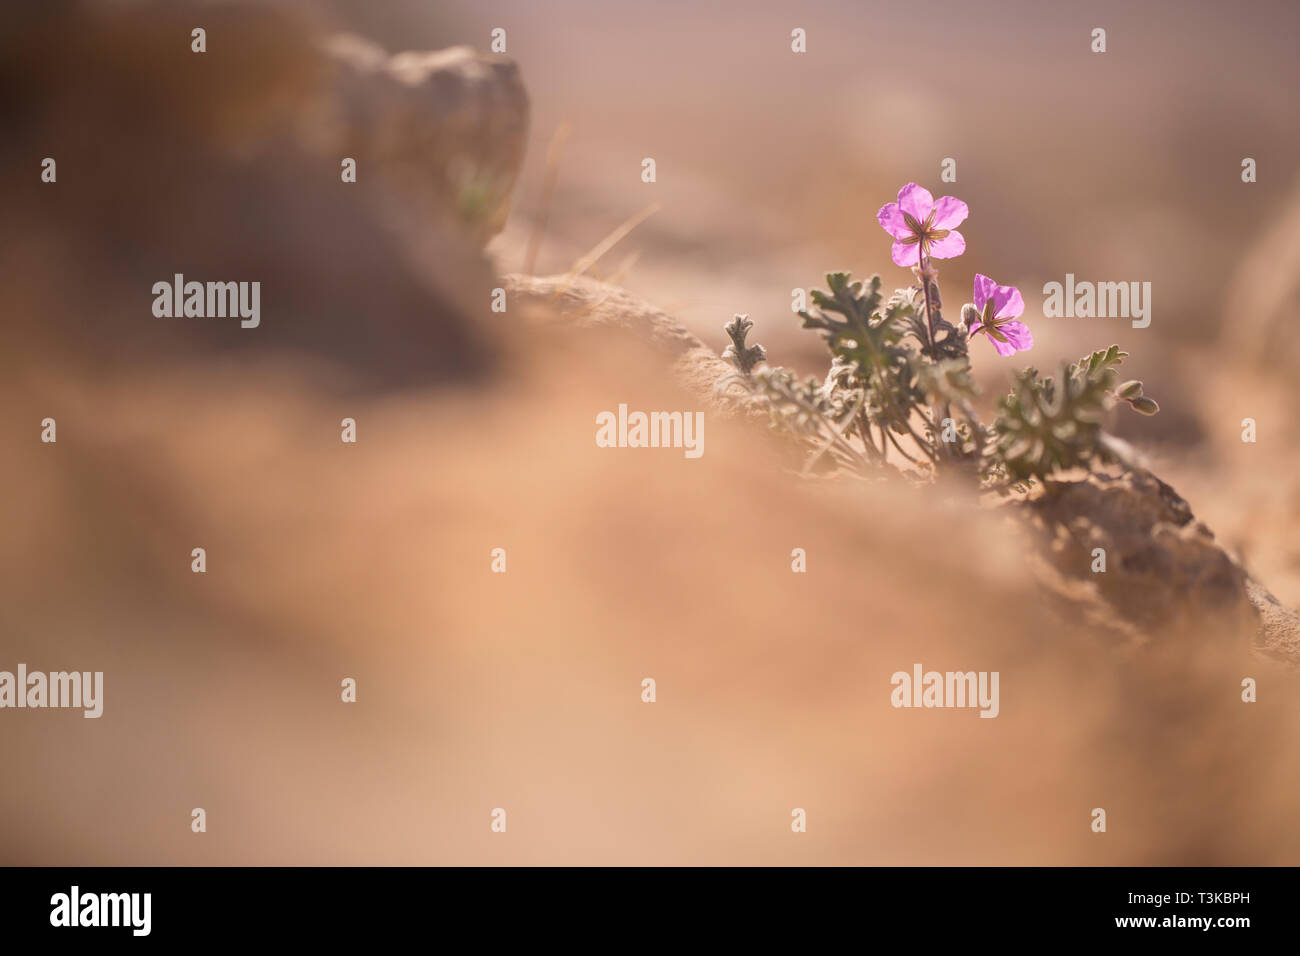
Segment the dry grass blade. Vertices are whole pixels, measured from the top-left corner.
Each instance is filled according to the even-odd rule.
[[[656,201],[628,219],[609,234],[588,253],[577,261],[571,271],[567,274],[556,295],[560,295],[566,290],[573,280],[587,271],[605,254],[640,224],[660,209],[662,204]]]
[[[558,125],[548,145],[546,170],[544,176],[542,197],[538,216],[529,240],[523,272],[528,275],[534,274],[536,260],[546,229],[552,197],[558,173],[559,162],[565,145],[572,131],[572,124],[566,121]]]

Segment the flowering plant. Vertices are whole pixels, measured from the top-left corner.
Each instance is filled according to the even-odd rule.
[[[885,297],[878,274],[863,283],[841,272],[827,274],[828,291],[812,291],[812,308],[799,312],[804,328],[820,331],[832,358],[825,378],[801,378],[784,367],[757,367],[767,359],[765,349],[746,341],[754,322],[740,315],[725,327],[732,343],[723,354],[737,369],[717,384],[720,391],[738,388],[766,404],[774,427],[808,446],[805,472],[841,469],[864,475],[898,470],[925,481],[947,470],[972,472],[986,487],[1020,487],[1062,469],[1128,461],[1126,446],[1101,428],[1107,412],[1120,402],[1147,416],[1159,410],[1138,381],[1119,382],[1118,367],[1127,356],[1116,344],[1061,367],[1058,378],[1044,377],[1030,366],[1015,375],[1011,392],[999,400],[992,423],[985,424],[975,409],[979,394],[972,377],[969,343],[977,337],[987,338],[999,356],[1007,357],[1034,346],[1020,290],[979,274],[974,275],[972,301],[962,307],[960,327],[944,319],[935,260],[956,258],[966,250],[965,237],[955,229],[969,216],[967,204],[953,197],[934,198],[925,188],[911,182],[877,213],[877,221],[892,238],[893,263],[910,269],[915,281]]]

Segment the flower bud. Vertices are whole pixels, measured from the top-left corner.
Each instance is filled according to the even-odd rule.
[[[967,303],[962,307],[961,314],[962,321],[968,330],[979,323],[980,317],[979,311],[972,303]]]
[[[1151,398],[1144,396],[1140,396],[1130,401],[1132,409],[1144,415],[1150,416],[1156,414],[1159,410],[1158,404]]]
[[[1116,390],[1117,396],[1123,400],[1131,400],[1142,396],[1143,390],[1143,386],[1141,382],[1137,380],[1130,380],[1119,385]]]

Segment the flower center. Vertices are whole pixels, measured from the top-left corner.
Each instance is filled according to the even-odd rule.
[[[1004,343],[1008,341],[1005,335],[998,329],[999,325],[1007,323],[1010,319],[998,319],[993,316],[997,306],[991,296],[986,302],[981,315],[981,330],[986,332],[992,338]]]
[[[934,221],[938,210],[932,209],[923,224],[913,216],[907,213],[903,213],[905,222],[912,235],[902,240],[903,244],[911,244],[920,243],[920,255],[927,255],[933,244],[949,235],[950,229],[934,229]]]

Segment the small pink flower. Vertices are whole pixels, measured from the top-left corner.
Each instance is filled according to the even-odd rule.
[[[917,265],[921,256],[943,259],[956,257],[966,250],[964,237],[954,229],[968,217],[967,203],[952,197],[943,197],[936,202],[929,191],[914,183],[909,183],[899,191],[897,203],[885,204],[876,215],[880,224],[895,240],[891,252],[894,263],[904,267]]]
[[[1033,344],[1032,335],[1028,327],[1016,319],[1023,314],[1025,307],[1021,293],[1016,287],[996,285],[992,279],[982,274],[976,274],[974,281],[974,304],[978,316],[969,325],[969,334],[972,338],[978,331],[986,334],[999,355],[1006,357],[1018,352],[1030,349]]]

